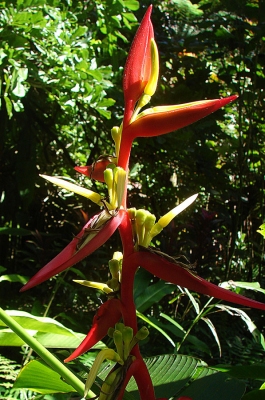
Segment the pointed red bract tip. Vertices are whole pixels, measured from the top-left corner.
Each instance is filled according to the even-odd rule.
[[[93,163],[92,165],[88,166],[78,166],[74,167],[75,170],[80,173],[87,176],[91,179],[93,179],[101,182],[105,182],[104,177],[104,172],[108,165],[112,163],[115,163],[115,158],[111,156],[107,156],[101,158]]]
[[[116,299],[110,299],[101,305],[98,310],[94,317],[93,322],[91,329],[86,337],[73,353],[69,357],[64,360],[65,363],[73,360],[79,356],[83,354],[92,348],[92,347],[106,336],[109,328],[114,326],[121,319],[122,313],[122,306],[120,300]]]
[[[75,171],[76,171],[82,174],[90,177],[91,176],[92,166],[76,166],[74,167]]]
[[[124,117],[124,127],[128,124],[132,115],[136,103],[143,92],[146,85],[149,80],[151,72],[151,39],[154,38],[154,33],[152,24],[150,18],[152,10],[152,4],[146,12],[142,21],[137,31],[127,58],[124,69],[123,82],[123,86],[125,106]]]

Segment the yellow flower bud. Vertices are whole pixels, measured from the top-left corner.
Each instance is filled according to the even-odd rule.
[[[106,284],[105,283],[95,282],[83,280],[72,280],[75,282],[88,287],[97,289],[101,290],[105,293],[110,294],[108,293],[112,293],[113,290]]]
[[[198,195],[199,194],[195,194],[187,199],[170,211],[160,218],[156,224],[155,224],[151,230],[150,234],[152,238],[162,231],[162,229],[166,227],[172,220],[172,219],[184,210],[190,205],[194,202]]]
[[[152,37],[151,42],[151,75],[149,80],[146,86],[145,87],[144,92],[146,95],[153,96],[156,90],[159,73],[159,56],[157,46],[155,41]]]
[[[99,205],[102,205],[101,201],[102,197],[97,193],[94,192],[90,190],[77,185],[65,180],[55,177],[44,175],[40,175],[40,176],[54,184],[65,189],[85,197],[89,199],[95,203]]]
[[[122,333],[123,341],[123,360],[126,361],[130,353],[131,348],[130,347],[131,340],[133,339],[133,330],[131,327],[127,326],[125,327],[124,328]]]
[[[118,157],[119,156],[119,152],[121,139],[122,127],[122,123],[120,127],[118,127],[116,126],[112,128],[111,133],[113,139],[115,144],[115,149],[116,157]]]
[[[119,278],[120,268],[120,264],[119,260],[113,259],[109,261],[109,266],[110,272],[112,276],[112,278],[120,279]]]
[[[119,330],[115,330],[113,333],[113,338],[115,346],[116,346],[117,352],[122,359],[123,359],[124,348],[123,341],[123,335],[121,331]]]
[[[172,221],[172,219],[184,210],[191,204],[194,202],[198,195],[199,194],[195,194],[184,201],[166,214],[158,220],[158,224],[164,228]]]

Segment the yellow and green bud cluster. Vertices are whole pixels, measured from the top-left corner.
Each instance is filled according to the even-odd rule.
[[[134,346],[141,340],[143,340],[148,336],[149,332],[147,328],[143,326],[134,336],[133,330],[130,326],[126,326],[121,322],[115,324],[115,328],[109,328],[108,334],[114,341],[116,348],[117,352],[124,362],[127,360]]]
[[[138,210],[134,208],[128,210],[129,217],[131,221],[133,233],[135,241],[135,247],[137,248],[139,245],[144,247],[148,247],[152,239],[151,232],[155,224],[156,217],[147,210],[141,209]]]
[[[126,178],[126,172],[123,168],[119,167],[118,168],[115,164],[111,164],[105,169],[104,174],[104,179],[107,185],[109,196],[109,203],[111,207],[111,209],[115,209],[120,208],[123,198],[125,192]]]
[[[189,206],[196,198],[198,194],[195,194],[187,199],[164,215],[155,224],[156,217],[147,210],[141,209],[138,210],[134,208],[128,209],[128,214],[131,221],[132,228],[135,241],[136,250],[139,245],[145,247],[149,246],[153,238],[157,235],[171,222],[173,218]]]

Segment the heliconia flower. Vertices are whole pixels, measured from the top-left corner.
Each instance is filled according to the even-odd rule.
[[[144,90],[150,78],[151,72],[151,41],[154,37],[153,27],[150,18],[152,7],[150,5],[137,31],[127,58],[124,70],[123,82],[124,99],[125,103],[124,120],[123,125],[126,126],[129,122],[133,113],[136,102],[138,101]]]
[[[135,266],[135,267],[140,266],[161,279],[186,288],[192,291],[195,291],[212,297],[244,306],[265,310],[265,304],[235,293],[209,282],[198,276],[191,270],[182,266],[178,265],[177,261],[173,262],[164,257],[149,251],[142,251],[131,254],[128,258],[128,262]]]
[[[35,274],[20,290],[22,292],[31,288],[39,284],[63,271],[79,262],[96,250],[108,240],[119,226],[124,216],[125,210],[118,210],[116,215],[111,215],[108,211],[104,210],[91,218],[85,225],[76,237],[53,259]]]
[[[121,319],[122,315],[122,306],[120,300],[115,298],[108,300],[100,306],[98,310],[93,319],[93,323],[91,328],[87,336],[77,348],[69,357],[64,360],[64,362],[68,362],[73,360],[79,356],[83,354],[93,347],[96,343],[104,338],[107,334],[109,328],[113,326]]]
[[[237,94],[229,97],[220,99],[198,101],[194,102],[170,106],[161,106],[147,109],[137,115],[134,121],[128,125],[123,129],[120,146],[118,165],[126,169],[128,166],[128,161],[133,140],[138,137],[148,137],[159,136],[187,126],[203,118],[229,103],[237,99]]]

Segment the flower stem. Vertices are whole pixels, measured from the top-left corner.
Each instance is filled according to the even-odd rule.
[[[70,385],[71,385],[76,392],[83,396],[85,387],[84,383],[79,379],[51,353],[33,337],[29,335],[27,331],[22,327],[0,307],[0,319],[14,332],[29,346],[57,373]],[[91,390],[87,395],[88,399],[94,397],[95,395]]]

